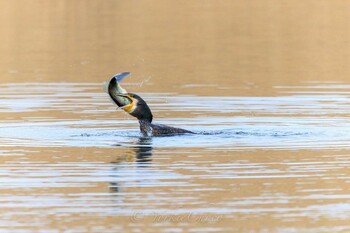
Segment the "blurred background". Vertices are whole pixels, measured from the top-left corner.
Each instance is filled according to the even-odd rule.
[[[69,232],[111,232],[350,232],[350,153],[350,87],[349,83],[350,65],[350,1],[340,0],[62,0],[0,0],[0,231],[8,233]],[[122,84],[128,91],[140,94],[151,107],[156,122],[190,130],[198,134],[169,137],[141,137],[137,120],[117,109],[102,88],[102,83],[123,70],[132,73]],[[194,218],[183,221],[154,221],[155,217],[189,216],[210,218],[203,221]]]
[[[298,85],[299,82],[337,80],[341,81],[348,80],[349,75],[350,7],[347,1],[309,0],[305,1],[289,0],[249,0],[186,0],[172,1],[150,0],[113,0],[95,1],[91,0],[59,1],[48,0],[12,1],[0,0],[0,82],[101,82],[110,78],[113,74],[124,71],[131,71],[132,75],[128,82],[143,82],[148,92],[169,91],[190,94],[194,92],[199,95],[273,95],[273,85]]]

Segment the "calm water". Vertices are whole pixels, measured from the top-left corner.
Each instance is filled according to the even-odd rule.
[[[187,231],[228,232],[240,229],[272,230],[292,232],[301,230],[318,231],[348,231],[347,220],[350,216],[349,190],[350,180],[347,168],[350,164],[349,146],[350,134],[350,125],[348,120],[350,99],[350,85],[337,83],[311,83],[293,87],[282,86],[274,87],[279,95],[272,97],[242,97],[182,95],[171,93],[142,93],[156,115],[163,116],[156,122],[174,125],[192,130],[196,135],[146,138],[139,134],[137,121],[116,109],[102,89],[102,83],[7,83],[0,86],[1,97],[0,112],[6,116],[0,121],[1,155],[0,180],[2,184],[0,205],[3,211],[0,226],[3,231],[20,232],[36,232],[40,228],[44,232],[66,231],[71,232],[115,232],[144,230],[147,225],[146,231],[177,232]],[[182,112],[186,117],[173,118],[172,113]],[[333,222],[340,223],[337,227],[332,226]],[[252,224],[245,227],[242,223]],[[125,83],[128,89],[133,87]]]
[[[347,1],[297,1],[185,0],[173,1],[151,0],[103,0],[47,1],[31,0],[29,4],[19,0],[0,1],[0,233],[68,233],[163,232],[167,233],[192,232],[350,232],[350,152],[350,88],[349,5]],[[127,90],[141,95],[150,105],[156,122],[189,129],[197,134],[168,137],[141,137],[137,121],[116,108],[102,88],[102,82],[109,80],[112,74],[128,70],[132,73],[122,84]]]

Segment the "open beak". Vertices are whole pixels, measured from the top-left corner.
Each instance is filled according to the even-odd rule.
[[[134,110],[136,105],[135,106],[136,99],[135,99],[127,94],[118,94],[118,99],[123,99],[123,102],[127,104],[120,106],[120,108],[121,108],[128,113],[130,113]]]
[[[128,105],[132,103],[132,99],[126,94],[117,94],[113,93],[113,97],[111,94],[111,96],[113,100],[118,106],[119,107],[123,107]]]

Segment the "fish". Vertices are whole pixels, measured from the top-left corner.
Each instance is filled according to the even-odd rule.
[[[128,93],[120,84],[120,83],[124,78],[130,74],[130,72],[121,72],[123,73],[119,73],[113,76],[107,86],[107,83],[104,83],[104,88],[114,102],[119,107],[124,107],[131,104],[132,102],[132,100],[125,95]]]

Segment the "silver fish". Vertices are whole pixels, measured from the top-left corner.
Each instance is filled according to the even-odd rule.
[[[131,99],[126,97],[125,94],[127,94],[127,91],[123,88],[121,86],[119,82],[121,82],[126,76],[130,74],[130,72],[122,72],[124,73],[120,73],[113,76],[108,85],[108,88],[105,88],[108,93],[112,99],[118,106],[118,107],[122,107],[131,104]]]

